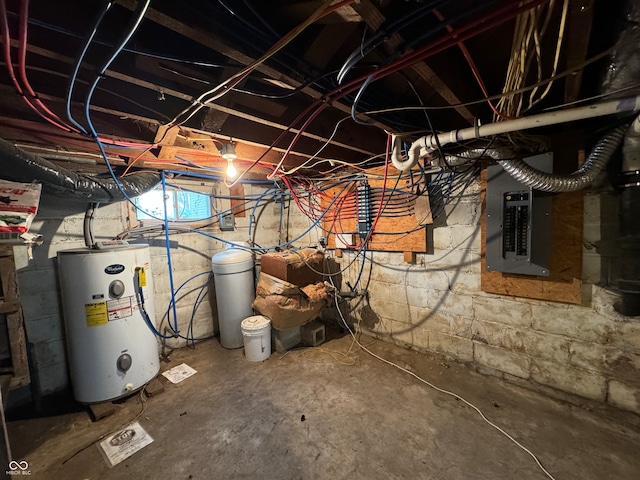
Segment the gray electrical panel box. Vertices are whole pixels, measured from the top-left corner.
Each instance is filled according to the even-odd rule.
[[[221,231],[233,231],[235,228],[235,216],[231,213],[224,214],[219,214],[219,224]]]
[[[549,276],[551,194],[534,190],[522,184],[512,177],[498,164],[487,167],[486,206],[486,270],[517,274]],[[541,171],[552,173],[553,157],[551,152],[523,159],[530,165]]]

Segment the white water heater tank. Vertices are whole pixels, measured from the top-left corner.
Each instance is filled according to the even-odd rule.
[[[159,370],[158,345],[154,334],[145,320],[144,311],[155,327],[153,284],[149,248],[145,244],[110,249],[76,249],[59,251],[57,257],[72,387],[75,399],[86,404],[113,400],[127,395],[139,389],[156,376]],[[138,285],[142,286],[144,305],[138,294]]]

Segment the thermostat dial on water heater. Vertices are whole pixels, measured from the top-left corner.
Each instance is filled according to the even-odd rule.
[[[119,280],[115,280],[110,283],[109,288],[109,295],[113,298],[119,298],[124,294],[125,290],[125,286],[123,282]]]

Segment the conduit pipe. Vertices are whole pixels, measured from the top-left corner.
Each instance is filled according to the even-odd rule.
[[[439,134],[424,136],[413,142],[408,152],[407,158],[403,158],[400,143],[397,136],[393,135],[393,148],[391,159],[394,166],[401,171],[407,171],[417,164],[419,159],[430,154],[440,146],[452,143],[500,134],[553,125],[614,114],[640,110],[640,95],[634,97],[630,97],[572,109],[544,113],[508,121],[503,121],[461,129]]]
[[[83,235],[86,248],[94,248],[95,244],[95,238],[93,232],[93,223],[95,216],[95,212],[99,205],[99,204],[94,202],[90,202],[87,207],[83,223]]]

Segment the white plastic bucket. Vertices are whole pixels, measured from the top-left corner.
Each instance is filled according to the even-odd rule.
[[[254,316],[244,319],[241,323],[241,328],[243,337],[245,357],[250,361],[259,362],[267,359],[271,354],[271,322],[267,317],[261,316]]]

